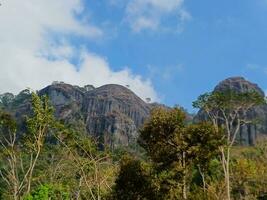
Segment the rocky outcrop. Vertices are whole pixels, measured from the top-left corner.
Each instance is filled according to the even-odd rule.
[[[84,117],[88,132],[92,133],[99,137],[102,137],[105,143],[109,143],[113,146],[117,144],[127,144],[131,143],[131,141],[136,139],[137,133],[139,128],[143,125],[144,121],[148,116],[150,112],[150,106],[137,96],[130,90],[122,86],[118,85],[106,85],[101,87],[100,87],[86,93],[82,109],[84,114]]]
[[[57,118],[66,120],[68,121],[75,120],[79,117],[83,117],[79,115],[81,115],[81,108],[83,104],[85,93],[86,90],[77,86],[73,86],[68,84],[63,83],[59,83],[57,84],[55,83],[39,91],[40,96],[41,95],[47,95],[55,109],[55,114]]]
[[[91,85],[87,85],[83,87],[75,86],[59,82],[54,82],[54,83],[39,91],[39,95],[47,95],[55,109],[55,114],[56,118],[63,121],[67,124],[71,124],[76,129],[90,134],[96,138],[102,143],[114,147],[118,145],[127,145],[136,140],[139,128],[142,126],[145,120],[154,106],[145,102],[136,95],[129,89],[120,85],[111,84],[96,88]],[[25,116],[31,114],[30,101],[30,91],[25,90],[16,96],[9,93],[0,96],[0,105],[14,114],[17,119],[21,121],[21,116]]]
[[[230,77],[232,78],[228,78],[222,81],[215,87],[214,91],[220,91],[233,90],[241,93],[244,92],[256,91],[257,92],[263,96],[265,96],[264,92],[262,90],[257,84],[249,82],[245,78],[241,77]]]
[[[256,140],[261,137],[267,134],[267,105],[260,105],[262,106],[257,106],[250,110],[247,114],[247,118],[250,119],[258,119],[258,123],[254,124],[249,124],[245,126],[242,126],[236,140],[239,144],[247,145],[251,145],[255,144]],[[255,91],[259,93],[260,95],[264,97],[265,95],[261,88],[256,84],[250,82],[246,80],[242,77],[232,77],[222,81],[215,87],[214,91],[220,91],[220,92],[229,90],[233,90],[240,93],[245,92]],[[196,117],[195,116],[195,121],[203,120],[207,118],[204,112],[200,110]]]

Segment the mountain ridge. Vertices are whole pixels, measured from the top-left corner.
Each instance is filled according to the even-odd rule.
[[[136,140],[138,134],[138,130],[143,124],[146,118],[148,118],[150,111],[155,106],[144,101],[128,88],[117,84],[109,84],[96,88],[90,84],[83,87],[68,84],[61,82],[54,82],[54,83],[38,91],[38,95],[47,95],[55,109],[55,115],[57,119],[62,120],[66,123],[97,138],[101,142],[113,148],[119,145],[127,146],[131,143]],[[30,115],[30,90],[24,90],[17,95],[14,95],[10,93],[6,93],[1,96],[2,107],[13,114],[17,118],[21,119],[23,116]]]
[[[67,124],[71,125],[76,129],[91,135],[99,140],[100,142],[113,148],[119,145],[127,146],[136,141],[139,130],[149,116],[152,109],[156,107],[170,108],[162,104],[145,102],[127,87],[115,84],[108,84],[96,88],[91,85],[86,85],[82,87],[60,82],[55,82],[38,91],[38,95],[47,95],[55,109],[55,117]],[[0,107],[13,114],[16,119],[23,121],[24,117],[31,114],[31,94],[30,90],[23,90],[17,96],[11,93],[7,93],[0,95]],[[237,139],[240,144],[251,145],[255,144],[258,137],[265,136],[267,132],[267,105],[264,105],[256,107],[248,113],[250,118],[261,117],[262,121],[256,125],[250,125],[242,127]],[[245,92],[253,90],[258,92],[264,97],[264,91],[256,84],[248,81],[242,77],[230,77],[220,82],[214,87],[214,91],[221,91],[231,89],[240,92]],[[187,114],[187,122],[196,121],[200,121],[204,119],[204,114],[200,110],[196,116]]]

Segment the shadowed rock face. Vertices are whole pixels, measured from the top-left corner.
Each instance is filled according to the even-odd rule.
[[[261,137],[265,135],[267,132],[267,105],[261,105],[263,106],[258,106],[254,108],[247,114],[247,118],[250,119],[260,119],[260,122],[255,125],[251,124],[241,127],[240,131],[237,138],[237,142],[240,144],[247,145],[251,145],[255,144],[256,140]],[[220,92],[228,90],[233,90],[239,92],[243,92],[256,91],[264,97],[264,93],[260,87],[256,84],[250,82],[246,80],[242,77],[231,77],[233,78],[229,78],[222,81],[215,87],[214,91],[220,91]],[[197,120],[202,120],[206,118],[205,114],[203,111],[199,111],[199,112],[195,118]]]

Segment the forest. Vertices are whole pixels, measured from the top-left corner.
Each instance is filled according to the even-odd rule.
[[[188,121],[184,110],[178,107],[171,108],[159,107],[154,108],[139,133],[136,143],[127,147],[123,146],[112,149],[108,147],[100,148],[100,141],[75,127],[56,119],[54,115],[54,109],[47,96],[40,96],[34,91],[31,95],[31,103],[32,111],[30,116],[25,116],[22,122],[2,109],[0,115],[0,199],[7,200],[61,200],[73,199],[108,200],[172,200],[176,199],[209,200],[228,200],[233,199],[240,200],[267,199],[267,141],[264,137],[258,138],[254,146],[240,145],[237,141],[238,134],[241,128],[247,124],[258,123],[258,119],[247,118],[246,114],[252,108],[266,103],[264,98],[256,92],[247,92],[239,93],[230,90],[226,91],[202,94],[192,105],[205,113],[206,120],[196,121]]]

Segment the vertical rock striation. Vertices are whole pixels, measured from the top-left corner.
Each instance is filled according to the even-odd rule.
[[[80,87],[62,83],[55,83],[39,91],[40,95],[48,95],[56,111],[55,113],[56,117],[63,120],[67,123],[75,126],[81,130],[84,130],[88,133],[99,139],[99,141],[112,147],[119,145],[129,145],[131,142],[136,140],[138,130],[150,113],[151,107],[150,105],[146,103],[127,88],[119,85],[112,84],[103,86],[98,88],[88,85],[84,87]]]

